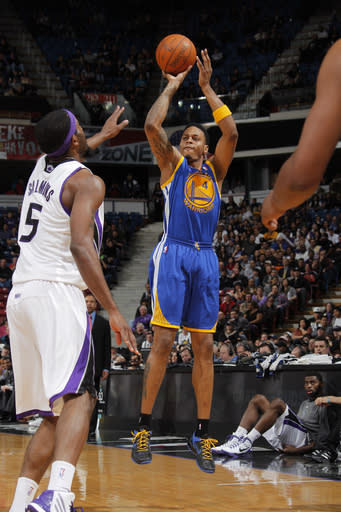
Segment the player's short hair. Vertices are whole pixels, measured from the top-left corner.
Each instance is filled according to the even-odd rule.
[[[307,371],[305,374],[305,378],[308,377],[315,377],[321,382],[319,383],[323,383],[323,378],[320,372],[319,372],[312,370],[311,371]]]
[[[183,134],[188,128],[193,127],[195,127],[202,131],[205,137],[205,142],[208,146],[209,144],[209,136],[208,132],[204,126],[199,123],[192,122],[194,123],[190,123],[184,127]]]
[[[35,136],[42,152],[49,154],[53,154],[63,147],[70,130],[71,124],[71,119],[67,110],[63,109],[59,109],[50,112],[43,117],[35,126]],[[68,148],[64,151],[66,152]],[[70,143],[71,145],[71,138]]]

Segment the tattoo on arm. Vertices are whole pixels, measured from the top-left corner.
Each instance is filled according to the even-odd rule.
[[[153,152],[155,156],[158,161],[161,160],[168,159],[171,154],[172,154],[173,148],[173,147],[165,133],[159,133],[158,135],[151,138],[150,142],[152,149]]]

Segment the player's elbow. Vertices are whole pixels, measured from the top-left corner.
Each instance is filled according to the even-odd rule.
[[[147,136],[152,136],[159,132],[160,128],[160,125],[154,120],[147,117],[144,124],[144,130]]]
[[[86,243],[82,240],[78,238],[76,239],[72,239],[70,245],[70,250],[74,259],[77,263],[81,261],[85,258],[88,253],[88,248]]]
[[[236,126],[233,126],[235,127],[231,130],[230,135],[229,137],[231,142],[235,145],[237,144],[238,138],[239,136],[238,131]]]

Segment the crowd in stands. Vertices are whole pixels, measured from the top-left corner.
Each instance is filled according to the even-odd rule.
[[[24,4],[18,3],[17,10],[36,40],[69,95],[76,91],[81,94],[86,92],[99,93],[122,94],[129,102],[137,115],[136,126],[143,126],[146,110],[146,95],[154,69],[159,72],[155,60],[155,49],[162,37],[171,31],[172,6],[162,6],[156,11],[142,8],[134,1],[129,1],[117,11],[112,5],[105,2],[97,2],[95,13],[89,0],[82,2],[82,9],[77,2],[70,0],[59,6],[31,6],[29,10]],[[232,110],[236,108],[291,40],[316,6],[314,2],[288,0],[277,3],[259,0],[241,5],[237,0],[233,0],[226,5],[209,7],[203,2],[197,2],[195,8],[186,4],[182,6],[182,31],[194,41],[198,50],[208,48],[213,64],[212,84],[218,94],[226,95]],[[196,77],[197,72],[195,67],[186,79],[174,102],[179,98],[184,99],[198,98],[201,94]],[[92,124],[100,124],[106,114],[105,106],[101,103],[93,104],[84,100],[92,115]],[[162,19],[170,21],[168,32],[161,32],[160,24]]]
[[[36,94],[36,89],[33,84],[31,79],[28,75],[23,63],[18,57],[15,48],[9,44],[7,38],[1,35],[0,36],[0,96],[31,96]]]
[[[335,11],[331,17],[330,22],[324,25],[320,25],[308,43],[299,49],[299,57],[298,61],[288,65],[287,69],[284,74],[283,78],[276,83],[271,91],[267,91],[264,96],[260,101],[258,107],[258,114],[262,116],[275,112],[283,110],[287,110],[293,107],[307,107],[313,103],[315,95],[315,86],[318,70],[325,54],[341,35],[341,21]]]
[[[123,95],[130,104],[136,115],[135,125],[142,128],[147,109],[147,94],[153,71],[158,70],[154,55],[157,44],[164,34],[160,30],[160,18],[169,19],[172,10],[171,6],[164,6],[156,11],[139,7],[135,1],[129,1],[120,8],[119,15],[107,2],[98,2],[94,13],[93,5],[89,0],[82,2],[82,9],[74,0],[70,0],[60,5],[31,6],[29,10],[24,4],[17,2],[17,11],[34,37],[70,97],[74,91],[80,94],[91,115],[91,124],[100,125],[110,112],[103,101],[90,101],[84,93]],[[183,32],[191,37],[198,49],[208,48],[213,64],[212,84],[217,93],[224,96],[232,111],[242,102],[307,20],[309,15],[319,6],[317,2],[300,1],[274,2],[259,0],[241,5],[235,0],[226,5],[209,7],[203,2],[198,2],[194,10],[190,5],[183,5]],[[318,66],[328,46],[340,36],[340,23],[335,13],[327,27],[321,27],[307,47],[301,49],[300,63],[288,69],[285,78],[274,87],[273,94],[283,89],[300,89],[314,83]],[[0,49],[0,88],[2,80],[5,94],[15,95],[36,94],[22,63],[18,62],[14,49],[3,39]],[[197,72],[195,67],[186,78],[183,85],[174,99],[174,111],[166,120],[178,124],[179,117],[198,115],[204,112],[202,108],[196,110],[193,101],[202,95],[197,82]],[[261,111],[271,110],[273,106],[270,91],[262,101]]]
[[[283,362],[283,355],[287,354],[285,361],[291,362],[299,360],[303,363],[312,362],[324,363],[341,362],[341,302],[316,305],[327,292],[338,284],[341,259],[341,221],[340,194],[331,188],[326,192],[322,187],[302,206],[289,212],[280,219],[278,231],[267,231],[260,221],[260,204],[254,199],[249,203],[244,199],[238,204],[231,195],[222,205],[219,223],[214,238],[214,246],[219,261],[220,283],[220,308],[214,340],[214,364],[256,364],[270,356]],[[153,337],[151,318],[151,298],[149,285],[147,281],[146,288],[140,299],[132,325],[139,349],[148,353]],[[190,333],[182,325],[174,340],[174,345],[168,365],[191,365],[193,361]],[[113,368],[127,367],[130,354],[120,352],[121,362],[113,364]],[[284,329],[287,321],[297,321],[296,328]],[[183,348],[187,349],[182,358]]]
[[[70,97],[75,91],[81,95],[92,117],[92,124],[102,124],[107,115],[104,103],[89,103],[83,93],[122,94],[129,103],[135,112],[137,125],[142,127],[145,114],[145,97],[152,69],[155,65],[154,52],[156,45],[157,16],[144,7],[133,14],[128,4],[120,7],[119,14],[109,3],[97,2],[95,13],[91,1],[84,1],[80,10],[77,3],[71,1],[55,8],[50,6],[32,8],[28,11],[24,6],[20,12],[30,30]]]

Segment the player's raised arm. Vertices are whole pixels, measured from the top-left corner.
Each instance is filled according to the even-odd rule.
[[[213,114],[213,116],[223,134],[218,141],[216,147],[215,152],[211,159],[215,169],[218,182],[221,188],[221,186],[233,157],[238,138],[238,132],[231,112],[229,109],[217,95],[210,85],[210,80],[212,73],[211,61],[208,54],[207,49],[201,51],[201,60],[197,56],[197,64],[199,71],[199,85],[208,102]]]
[[[117,106],[112,114],[108,118],[105,122],[101,130],[97,133],[87,139],[88,147],[92,150],[96,149],[99,146],[105,141],[115,137],[119,134],[121,130],[129,124],[129,120],[122,120],[118,122],[120,117],[124,111],[124,107]]]
[[[161,185],[171,176],[178,161],[181,155],[177,149],[171,144],[165,131],[162,126],[167,114],[172,98],[182,83],[190,69],[189,67],[187,70],[175,76],[163,72],[163,75],[168,81],[167,85],[152,106],[147,115],[144,126],[145,132],[154,155],[157,160],[158,165],[161,171],[161,177],[160,181]]]

